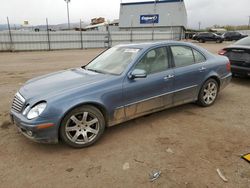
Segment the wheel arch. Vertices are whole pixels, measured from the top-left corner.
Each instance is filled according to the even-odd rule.
[[[204,83],[209,79],[213,79],[217,82],[218,86],[219,91],[220,90],[221,82],[218,76],[212,75],[214,76],[211,76],[207,79],[206,80]]]
[[[60,122],[58,128],[59,130],[61,126],[61,124],[65,116],[71,111],[76,108],[87,105],[90,106],[92,106],[98,109],[103,114],[105,122],[105,124],[106,128],[109,120],[108,112],[106,108],[105,109],[104,105],[101,104],[96,102],[83,102],[72,106],[68,109],[67,109],[61,118],[59,122]],[[59,134],[59,131],[58,132]]]
[[[203,85],[204,85],[207,80],[212,79],[213,79],[217,82],[218,86],[218,90],[220,90],[221,82],[218,76],[216,75],[210,75],[205,79],[204,80],[200,86],[199,90],[199,94],[201,90]]]

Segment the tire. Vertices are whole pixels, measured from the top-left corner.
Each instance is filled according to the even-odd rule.
[[[89,146],[93,144],[100,138],[103,133],[105,129],[105,120],[103,114],[98,109],[94,107],[89,105],[85,105],[85,106],[78,107],[70,111],[63,119],[59,130],[60,136],[63,142],[72,147],[77,148],[83,148]]]
[[[219,38],[218,40],[217,38],[216,43],[222,43],[222,42]]]
[[[203,85],[199,93],[198,99],[197,103],[201,106],[203,107],[207,107],[213,105],[217,98],[219,90],[219,87],[217,81],[213,79],[208,79]]]
[[[200,44],[201,43],[205,43],[206,42],[202,39],[199,39]]]

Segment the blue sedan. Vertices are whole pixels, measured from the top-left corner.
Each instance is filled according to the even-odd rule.
[[[73,147],[79,148],[88,146],[96,142],[101,136],[106,128],[141,116],[190,102],[195,102],[201,106],[207,107],[215,103],[219,91],[230,83],[231,79],[230,63],[227,57],[214,55],[203,49],[192,44],[181,42],[167,41],[149,43],[120,45],[110,48],[102,53],[85,66],[64,71],[53,73],[29,80],[16,94],[13,101],[10,114],[12,120],[20,131],[28,138],[38,142],[49,143],[57,143],[59,139]]]

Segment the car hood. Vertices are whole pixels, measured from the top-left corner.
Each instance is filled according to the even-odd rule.
[[[99,83],[99,82],[103,82],[109,78],[113,75],[94,73],[96,72],[89,71],[79,68],[75,69],[71,69],[63,71],[53,73],[35,78],[28,81],[25,84],[20,90],[21,95],[26,99],[29,100],[40,98],[46,99],[53,96],[67,91],[76,89],[80,87],[80,88]]]

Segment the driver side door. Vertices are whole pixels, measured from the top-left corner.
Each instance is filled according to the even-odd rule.
[[[145,54],[136,65],[132,71],[136,69],[145,70],[147,74],[147,78],[139,78],[131,79],[127,77],[124,82],[123,87],[125,106],[124,105],[125,111],[126,119],[130,119],[144,115],[172,105],[173,99],[173,93],[174,73],[171,67],[170,61],[169,57],[170,57],[166,47],[160,47],[158,48],[152,49]]]

